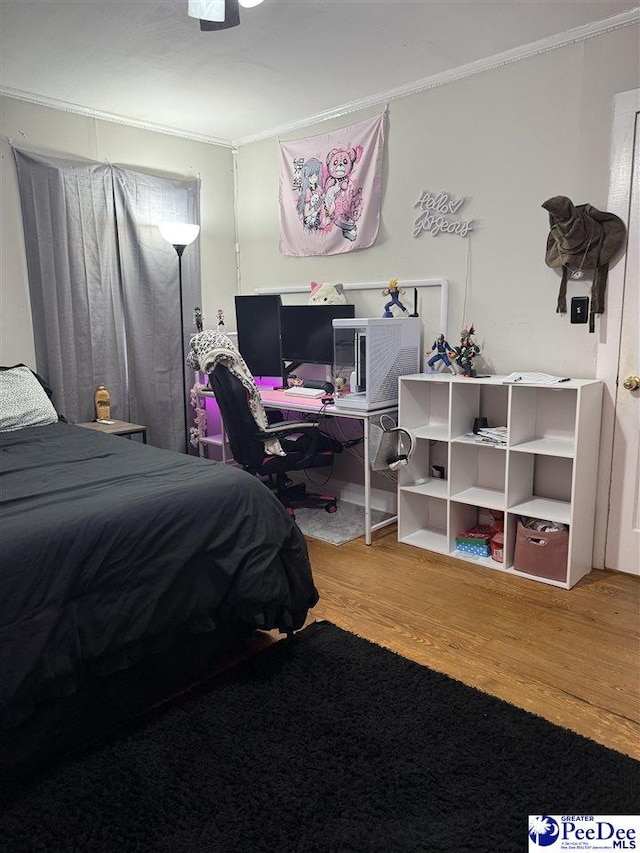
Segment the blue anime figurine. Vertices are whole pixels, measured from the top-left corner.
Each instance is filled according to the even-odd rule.
[[[437,372],[435,365],[440,361],[454,373],[456,372],[451,362],[450,358],[455,356],[455,352],[445,338],[444,334],[440,334],[433,344],[430,352],[434,354],[427,362],[431,372]]]
[[[391,310],[392,306],[397,306],[406,315],[407,310],[400,300],[399,296],[405,293],[404,289],[398,287],[397,279],[392,279],[389,283],[388,287],[382,292],[382,296],[389,296],[390,300],[385,304],[384,309],[383,318],[393,318],[394,316]]]

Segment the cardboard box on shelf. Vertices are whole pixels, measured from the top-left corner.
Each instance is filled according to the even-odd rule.
[[[463,533],[456,537],[456,548],[461,551],[477,556],[481,556],[485,557],[490,556],[490,544],[492,533],[492,528],[483,525],[479,525]]]

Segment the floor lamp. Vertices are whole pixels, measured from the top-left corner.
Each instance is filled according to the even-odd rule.
[[[185,248],[197,238],[201,227],[197,224],[163,223],[158,226],[162,237],[174,247],[178,257],[180,316],[180,329],[181,355],[183,382],[183,397],[184,405],[183,409],[185,421],[185,452],[189,454],[189,446],[187,412],[187,392],[186,357],[184,343],[184,320],[182,274],[182,256]]]

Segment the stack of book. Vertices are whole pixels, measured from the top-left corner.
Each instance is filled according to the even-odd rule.
[[[507,426],[501,426],[499,427],[488,427],[479,429],[477,435],[494,443],[499,444],[507,444]]]

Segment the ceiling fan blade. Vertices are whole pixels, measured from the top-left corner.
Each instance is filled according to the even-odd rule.
[[[200,19],[200,27],[201,31],[211,31],[231,28],[239,25],[240,21],[239,7],[238,0],[224,0],[224,20],[220,21],[215,21]]]

